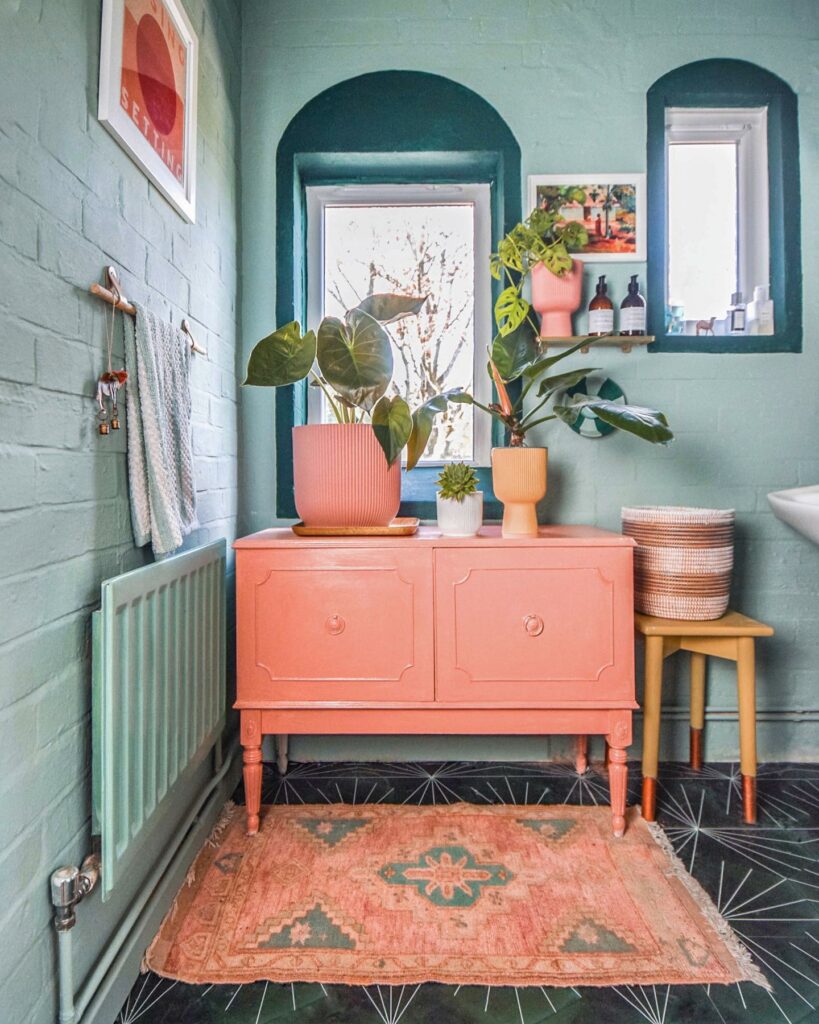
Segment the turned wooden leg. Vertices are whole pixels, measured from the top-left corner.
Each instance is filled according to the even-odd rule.
[[[740,637],[737,641],[737,672],[740,740],[740,762],[742,777],[744,823],[755,824],[757,820],[756,791],[757,758],[756,749],[755,661],[754,639],[750,637]]]
[[[253,835],[258,832],[260,819],[262,772],[262,753],[261,746],[245,746],[243,748],[243,773],[246,807],[247,835]]]
[[[262,773],[262,752],[261,713],[253,710],[242,710],[240,718],[240,738],[243,748],[243,776],[246,806],[247,834],[252,836],[258,832],[261,801]]]
[[[578,735],[575,740],[575,763],[577,774],[583,774],[587,771],[588,765],[588,736],[584,735]]]
[[[649,821],[656,820],[656,782],[658,767],[662,690],[663,656],[663,637],[659,636],[646,636],[643,707],[643,738],[642,769],[643,779],[642,812],[644,818]]]
[[[609,778],[613,833],[617,838],[622,837],[625,831],[625,817],[627,786],[627,751],[622,748],[614,747],[609,744]]]
[[[276,736],[276,755],[278,771],[281,775],[285,775],[288,769],[288,750],[289,738],[288,734],[280,734]]]
[[[690,656],[690,766],[692,770],[699,772],[702,768],[702,739],[704,723],[706,655],[694,652]]]

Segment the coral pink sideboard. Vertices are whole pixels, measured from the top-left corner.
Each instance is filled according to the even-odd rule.
[[[603,734],[609,744],[609,773],[614,833],[623,834],[627,778],[626,747],[630,744],[634,698],[632,539],[590,527],[543,527],[536,538],[502,539],[499,527],[487,526],[474,538],[443,538],[434,527],[421,527],[414,537],[299,538],[288,529],[269,529],[236,541],[238,668],[236,708],[240,710],[248,832],[258,831],[261,795],[261,745],[264,734]]]

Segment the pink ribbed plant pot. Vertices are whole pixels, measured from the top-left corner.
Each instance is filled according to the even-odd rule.
[[[395,518],[399,510],[401,486],[401,465],[398,459],[390,468],[370,424],[313,424],[293,427],[294,475],[294,498],[298,514],[306,526],[386,526]]]
[[[574,258],[572,262],[572,269],[560,276],[553,274],[543,263],[539,263],[532,268],[531,278],[532,296],[532,305],[541,318],[541,336],[547,338],[560,338],[574,336],[571,316],[580,306],[583,273],[583,262]]]

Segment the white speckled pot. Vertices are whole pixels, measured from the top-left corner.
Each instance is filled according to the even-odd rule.
[[[482,524],[483,512],[483,494],[480,490],[468,495],[460,502],[454,499],[442,498],[439,491],[436,496],[438,528],[443,536],[464,537],[473,536],[477,534]]]

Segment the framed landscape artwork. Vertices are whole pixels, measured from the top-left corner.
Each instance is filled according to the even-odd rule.
[[[180,0],[103,0],[101,39],[98,117],[107,129],[186,220],[195,221],[196,131],[196,103],[198,40]]]
[[[544,206],[552,208],[556,204],[564,220],[581,221],[588,234],[588,243],[578,254],[594,262],[618,262],[641,261],[646,259],[645,186],[645,173],[627,174],[557,174],[528,176],[528,211]],[[576,192],[578,188],[583,194],[582,200]]]

